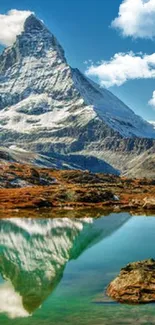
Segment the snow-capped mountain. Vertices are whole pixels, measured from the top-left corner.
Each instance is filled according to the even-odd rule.
[[[1,145],[9,146],[13,145],[45,154],[51,155],[55,153],[63,154],[74,153],[78,154],[87,151],[87,155],[91,156],[92,150],[92,144],[102,151],[108,147],[112,147],[115,139],[132,138],[138,137],[143,138],[155,138],[155,131],[152,125],[138,116],[122,102],[106,89],[102,89],[95,83],[87,78],[77,69],[72,69],[66,61],[63,49],[57,40],[44,24],[33,15],[26,19],[23,33],[18,36],[13,46],[6,48],[0,57],[0,137]]]

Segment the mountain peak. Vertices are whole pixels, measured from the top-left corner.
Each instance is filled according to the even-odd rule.
[[[29,15],[25,21],[24,26],[24,32],[38,31],[42,31],[42,30],[46,29],[44,24],[43,24],[41,20],[40,20],[33,14],[30,15],[30,17]]]
[[[33,14],[30,14],[25,21],[23,31],[20,35],[17,36],[16,42],[14,45],[15,48],[18,48],[17,53],[22,55],[22,57],[30,56],[39,57],[43,57],[47,55],[48,51],[55,51],[62,60],[65,60],[64,54],[64,50],[63,49],[55,37],[52,33],[44,24],[44,23]],[[19,59],[19,54],[18,57]]]

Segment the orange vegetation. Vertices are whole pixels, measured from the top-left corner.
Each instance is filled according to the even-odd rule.
[[[127,179],[127,178],[110,175],[100,174],[93,174],[87,171],[66,171],[41,168],[31,168],[33,166],[9,163],[0,167],[0,210],[21,209],[48,208],[75,208],[94,207],[106,209],[111,209],[117,211],[121,209],[151,209],[155,210],[155,181],[147,179]]]

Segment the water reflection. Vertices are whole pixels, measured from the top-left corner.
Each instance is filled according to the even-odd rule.
[[[0,220],[0,272],[4,281],[0,286],[0,312],[7,314],[9,318],[27,317],[33,313],[53,291],[61,280],[66,264],[69,260],[78,258],[83,251],[94,245],[105,237],[110,235],[120,227],[130,218],[129,214],[114,214],[110,216],[98,219],[87,218],[77,219],[60,218],[56,219],[6,219]]]

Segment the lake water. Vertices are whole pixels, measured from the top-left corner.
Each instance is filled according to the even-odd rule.
[[[82,325],[141,324],[155,324],[155,304],[138,306],[123,305],[107,300],[103,294],[109,282],[119,273],[120,269],[129,262],[151,258],[155,258],[155,217],[133,216],[127,213],[113,214],[97,219],[86,218],[78,219],[24,219],[16,218],[0,220],[0,325],[11,325]]]

